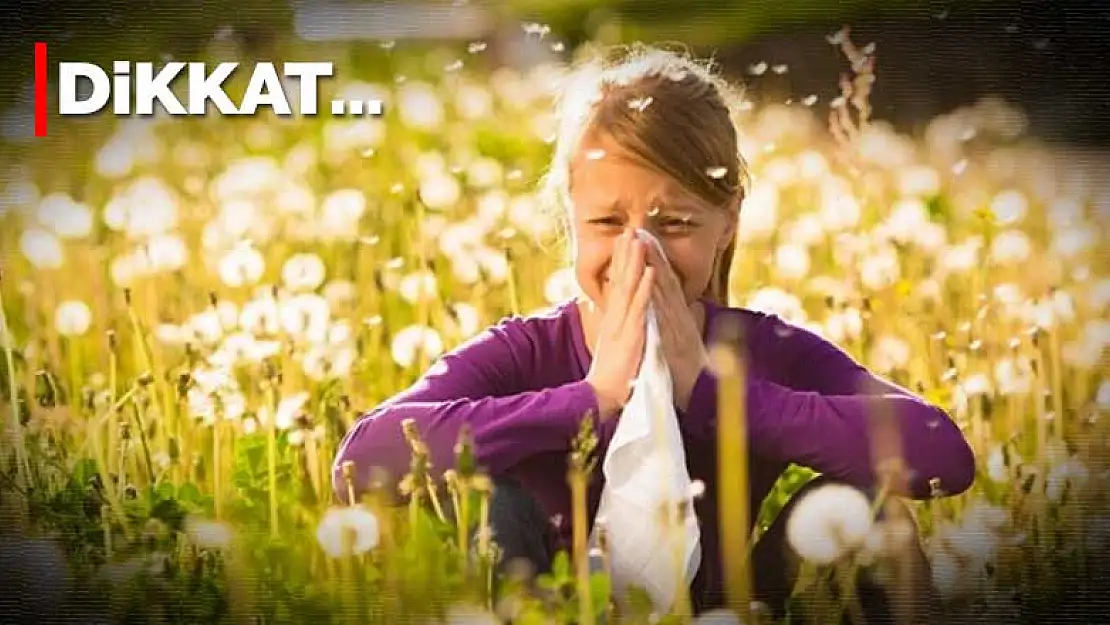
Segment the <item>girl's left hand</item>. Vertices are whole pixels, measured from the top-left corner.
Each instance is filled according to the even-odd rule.
[[[647,244],[647,263],[655,269],[655,280],[653,285],[652,302],[655,307],[663,353],[672,374],[675,404],[684,412],[688,407],[693,388],[701,373],[709,364],[708,353],[703,343],[699,320],[704,318],[704,311],[700,302],[687,304],[682,288],[677,277],[655,245]]]

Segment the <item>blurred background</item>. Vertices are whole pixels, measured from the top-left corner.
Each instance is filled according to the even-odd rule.
[[[373,73],[375,42],[402,41],[411,48],[437,41],[480,40],[489,44],[483,63],[527,65],[566,54],[583,41],[680,41],[700,53],[714,55],[728,74],[744,79],[764,98],[834,97],[841,59],[831,52],[825,36],[850,23],[855,41],[876,43],[881,88],[872,97],[876,115],[908,130],[921,127],[931,118],[987,96],[1001,97],[1029,114],[1029,134],[1050,142],[1100,149],[1110,143],[1110,100],[1104,78],[1110,3],[1079,0],[977,1],[893,0],[795,0],[771,3],[754,0],[507,0],[501,3],[470,0],[381,1],[367,0],[218,0],[214,1],[134,0],[47,2],[23,2],[0,23],[0,35],[6,75],[0,88],[0,103],[7,111],[4,128],[7,138],[30,134],[30,82],[32,41],[49,41],[54,60],[88,60],[194,58],[211,48],[213,40],[235,40],[246,58],[290,58],[293,54],[329,56],[348,53],[368,62],[340,64],[340,74]],[[530,22],[548,30],[546,37],[531,36],[520,26]]]

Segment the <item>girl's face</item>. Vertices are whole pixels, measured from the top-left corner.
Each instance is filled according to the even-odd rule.
[[[608,275],[615,240],[625,227],[641,228],[650,232],[659,240],[681,285],[687,302],[692,303],[703,295],[712,276],[715,256],[722,251],[732,239],[736,225],[735,214],[710,205],[686,190],[672,177],[642,164],[608,137],[603,135],[585,138],[573,161],[570,188],[574,264],[577,281],[586,296],[598,307],[603,307],[608,293]]]

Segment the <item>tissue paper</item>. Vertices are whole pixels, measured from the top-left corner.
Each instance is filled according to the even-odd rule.
[[[671,375],[662,351],[656,315],[653,307],[648,306],[645,356],[630,399],[622,413],[602,466],[606,481],[596,519],[604,519],[609,547],[610,573],[615,593],[622,594],[632,585],[646,589],[659,613],[672,609],[678,588],[691,582],[701,563],[700,530],[692,505],[686,505],[684,518],[678,519],[678,503],[689,498],[691,479],[686,468],[685,455],[674,407]],[[657,240],[643,229],[636,232],[641,239],[662,249]]]

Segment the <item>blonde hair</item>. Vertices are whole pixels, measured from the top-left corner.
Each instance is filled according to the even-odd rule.
[[[711,206],[738,212],[745,196],[748,177],[747,165],[739,150],[735,106],[740,100],[739,93],[713,70],[712,62],[698,61],[688,53],[639,44],[586,52],[587,56],[570,68],[555,102],[559,126],[553,157],[539,189],[540,201],[561,216],[565,227],[571,212],[570,189],[572,160],[585,137],[603,133],[648,165],[668,175]],[[719,303],[727,304],[730,272],[736,244],[732,241],[715,260],[714,272],[704,295]]]

